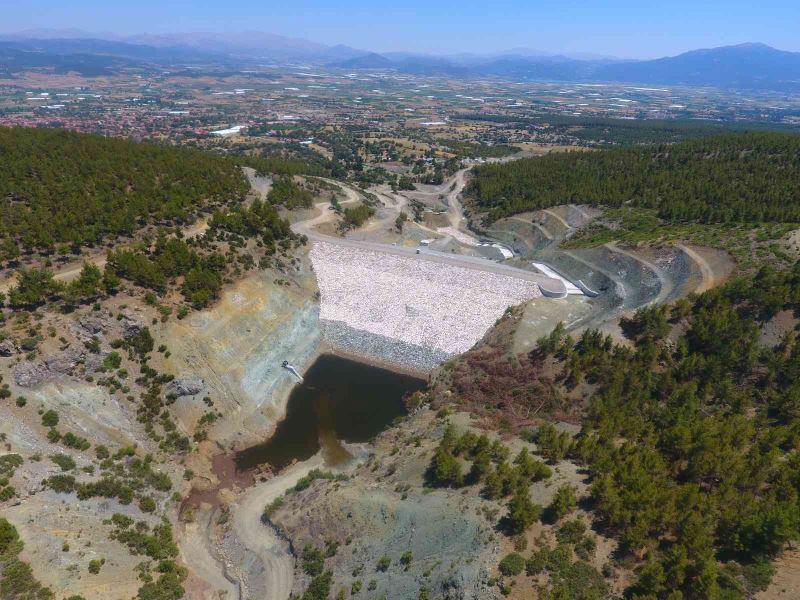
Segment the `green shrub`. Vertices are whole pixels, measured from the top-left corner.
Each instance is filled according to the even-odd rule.
[[[70,475],[58,474],[59,475],[54,475],[46,479],[44,483],[52,490],[58,493],[70,493],[75,490],[76,482],[75,477]]]
[[[156,502],[151,496],[145,496],[140,499],[138,505],[143,512],[150,513],[154,512],[156,509]]]
[[[574,510],[577,505],[577,501],[574,487],[569,485],[561,485],[558,489],[555,494],[552,501],[547,510],[547,517],[551,522],[555,522]]]
[[[55,427],[59,422],[59,415],[52,409],[45,412],[42,416],[42,425],[46,427]]]
[[[88,440],[82,437],[77,436],[71,432],[69,432],[63,435],[62,440],[63,444],[68,447],[80,450],[85,450],[89,449],[91,445]]]
[[[263,519],[270,519],[283,505],[284,501],[283,496],[279,496],[264,507]]]
[[[19,540],[19,536],[16,529],[7,519],[0,517],[0,556],[6,555],[16,544]]]
[[[333,577],[332,571],[328,570],[312,579],[307,589],[300,599],[302,600],[327,600],[329,596]]]
[[[145,583],[138,591],[138,600],[178,600],[184,597],[185,591],[181,584],[187,575],[183,570],[176,572],[167,572],[160,575],[157,581]]]
[[[51,600],[55,597],[51,590],[42,586],[34,577],[31,566],[15,557],[3,564],[3,575],[0,581],[0,597],[9,600],[25,600],[29,599],[36,600]]]
[[[297,492],[307,489],[311,484],[314,481],[318,479],[325,479],[330,480],[335,477],[329,472],[324,472],[319,469],[312,469],[307,475],[298,480],[298,481],[292,489]]]
[[[355,207],[348,207],[344,209],[342,228],[347,229],[360,227],[362,225],[371,217],[375,214],[375,209],[365,204],[361,204]]]
[[[103,363],[103,367],[107,370],[113,370],[118,369],[121,365],[122,358],[120,354],[116,351],[112,351],[104,358]]]
[[[387,571],[391,563],[391,559],[387,556],[383,555],[378,561],[376,567],[377,571],[383,572]]]
[[[32,352],[37,348],[38,344],[38,340],[35,338],[26,338],[20,341],[20,347],[23,351],[28,352]]]
[[[5,477],[11,477],[17,468],[23,464],[24,460],[19,454],[12,453],[0,456],[0,476]]]
[[[50,456],[51,461],[60,467],[64,471],[69,471],[75,469],[76,465],[75,461],[69,455],[63,454],[59,454],[55,455]]]
[[[324,557],[322,551],[318,548],[308,543],[303,549],[302,558],[303,569],[305,573],[313,577],[322,574],[324,567]]]
[[[576,544],[578,543],[586,532],[587,527],[584,521],[580,519],[576,519],[565,523],[556,531],[556,537],[559,543]]]
[[[499,563],[499,569],[502,574],[506,576],[515,576],[522,573],[526,566],[526,560],[518,553],[514,552],[505,556]]]
[[[527,530],[534,522],[540,518],[542,511],[541,507],[531,501],[527,487],[519,486],[508,504],[508,513],[504,521],[505,528],[512,535],[520,534]]]
[[[105,562],[105,558],[95,559],[90,561],[88,567],[89,573],[94,574],[99,574],[101,568]]]
[[[411,550],[407,550],[409,551],[404,552],[400,559],[400,562],[403,566],[408,567],[412,561],[413,559],[413,554]]]

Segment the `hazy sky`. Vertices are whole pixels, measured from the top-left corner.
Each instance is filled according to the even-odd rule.
[[[0,0],[0,31],[9,32],[32,28],[78,28],[89,31],[111,31],[116,33],[259,30],[332,44],[340,43],[378,51],[402,50],[424,52],[487,52],[522,47],[554,52],[584,53],[647,58],[679,53],[685,50],[754,41],[764,42],[782,49],[800,51],[800,0],[486,0],[480,2],[443,0],[394,0],[390,2],[353,0],[107,0]]]

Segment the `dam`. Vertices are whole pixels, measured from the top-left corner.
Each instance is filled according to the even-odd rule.
[[[324,337],[332,346],[349,354],[360,355],[419,371],[427,371],[454,355],[464,352],[478,341],[508,308],[542,296],[541,287],[563,287],[563,282],[544,276],[471,257],[451,257],[440,253],[388,252],[381,249],[316,240],[310,254],[320,291],[320,322]]]

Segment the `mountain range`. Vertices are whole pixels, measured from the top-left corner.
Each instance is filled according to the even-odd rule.
[[[526,54],[516,52],[488,57],[474,56],[456,58],[368,53],[328,65],[344,69],[391,69],[412,74],[466,77],[497,77],[516,80],[535,80],[577,82],[627,82],[652,85],[675,85],[708,86],[732,89],[750,89],[800,92],[800,53],[782,51],[760,43],[748,43],[739,45],[692,51],[672,57],[641,61],[606,58],[592,58],[582,59],[560,55]]]
[[[0,73],[50,66],[60,72],[72,70],[88,75],[108,74],[118,68],[151,65],[164,67],[185,64],[223,65],[231,67],[253,64],[307,64],[351,71],[368,70],[394,71],[411,74],[467,78],[472,77],[495,77],[520,81],[627,82],[651,85],[686,85],[724,88],[800,92],[800,53],[779,50],[763,44],[755,43],[691,51],[676,56],[650,60],[624,60],[600,56],[566,56],[525,49],[487,55],[466,54],[441,56],[407,53],[377,53],[342,45],[330,46],[302,39],[261,32],[145,34],[122,36],[111,34],[89,34],[76,30],[33,30],[0,36]]]

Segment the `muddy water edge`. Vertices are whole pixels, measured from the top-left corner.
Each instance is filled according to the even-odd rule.
[[[395,419],[406,414],[405,397],[426,387],[427,382],[419,377],[331,354],[321,354],[304,375],[304,381],[293,388],[287,402],[285,415],[270,438],[259,444],[235,453],[217,455],[212,459],[213,471],[219,483],[211,489],[194,489],[182,504],[184,508],[197,507],[204,503],[215,505],[219,503],[219,491],[223,489],[247,489],[265,472],[276,474],[293,463],[306,460],[321,451],[327,465],[336,466],[345,463],[352,458],[343,443],[360,443],[367,442],[391,425]]]

